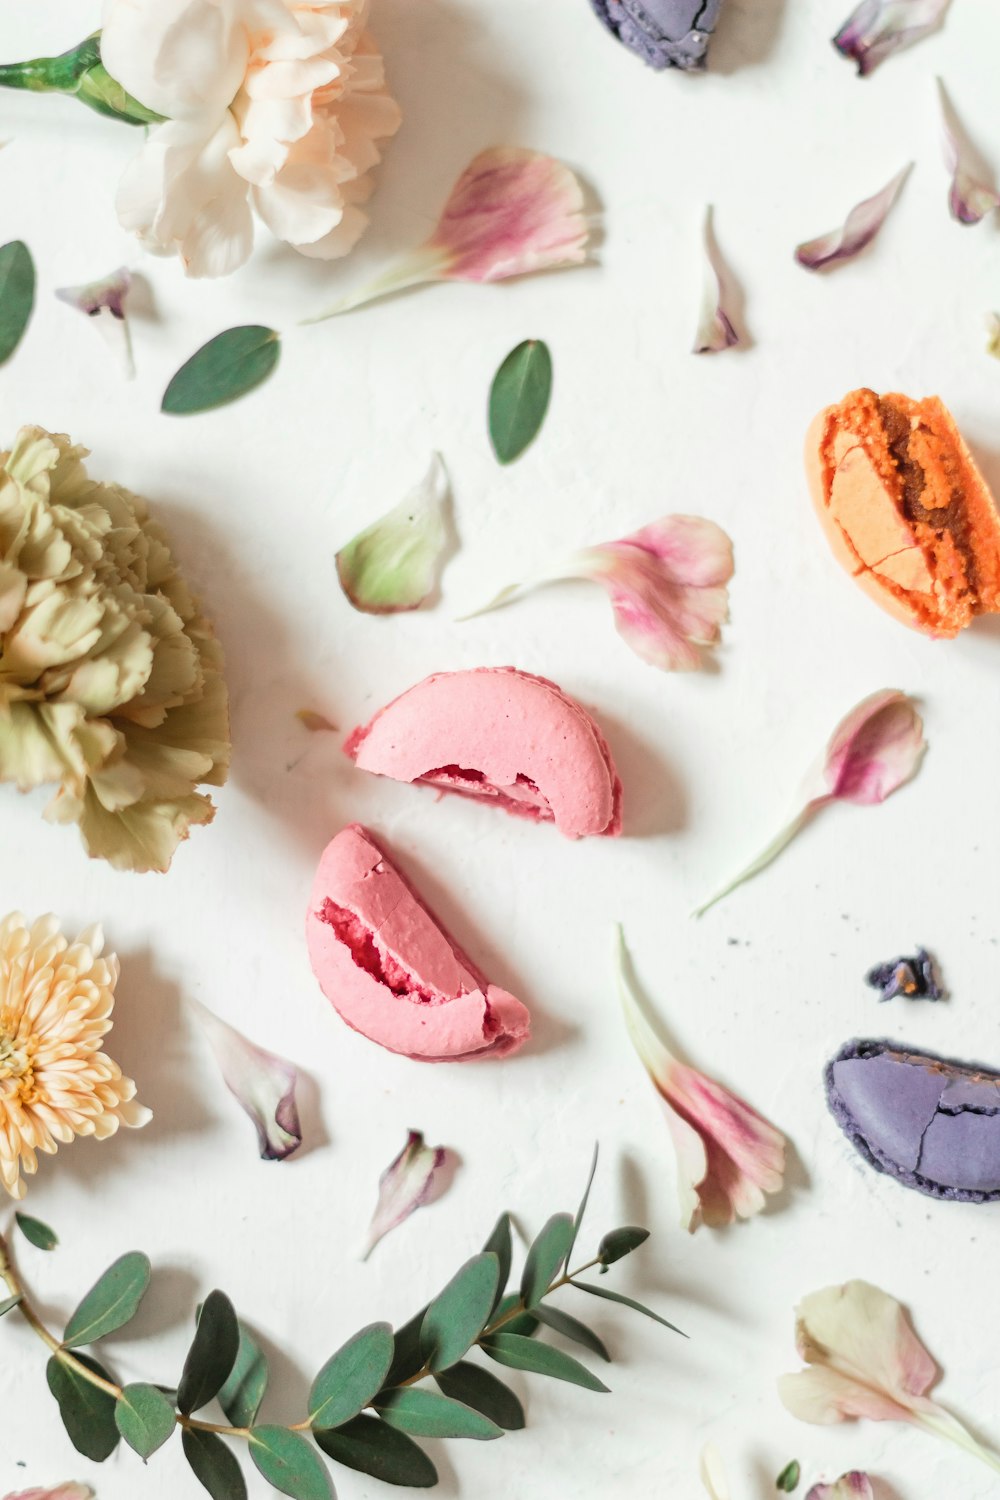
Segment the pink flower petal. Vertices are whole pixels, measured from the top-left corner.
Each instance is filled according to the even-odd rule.
[[[963,1426],[927,1394],[938,1378],[937,1364],[915,1334],[900,1303],[879,1288],[858,1279],[814,1293],[801,1301],[796,1313],[796,1345],[807,1369],[779,1379],[779,1394],[788,1411],[803,1421],[823,1425],[864,1418],[877,1421],[905,1421],[950,1440],[999,1471],[1000,1459],[979,1444]]]
[[[959,121],[942,82],[937,79],[944,137],[944,156],[951,178],[949,193],[949,212],[957,222],[967,225],[977,224],[986,216],[1000,207],[1000,194],[977,176],[973,167],[974,152]]]
[[[296,1101],[297,1071],[291,1063],[257,1046],[197,1001],[189,1000],[189,1005],[206,1035],[227,1087],[253,1122],[257,1130],[261,1159],[283,1161],[301,1146],[302,1134]]]
[[[740,338],[724,306],[722,281],[716,263],[716,250],[712,228],[712,211],[710,207],[706,213],[704,230],[705,272],[705,286],[702,307],[692,352],[696,354],[719,352],[740,345]]]
[[[678,1187],[684,1228],[693,1233],[699,1226],[721,1227],[761,1212],[767,1195],[780,1191],[784,1178],[785,1142],[782,1135],[744,1101],[693,1067],[680,1063],[670,1052],[649,1017],[643,1000],[633,983],[621,927],[617,930],[617,972],[627,1028],[640,1058],[663,1101],[678,1160]]]
[[[823,775],[826,793],[833,798],[862,805],[877,805],[914,776],[926,749],[922,720],[912,699],[897,690],[886,690],[870,696],[849,713],[835,731],[827,747]]]
[[[36,1488],[7,1495],[4,1500],[93,1500],[93,1492],[90,1487],[77,1483],[64,1483],[52,1489]]]
[[[834,38],[833,45],[846,57],[856,62],[861,77],[871,73],[878,65],[896,52],[911,46],[937,29],[944,19],[950,0],[862,0]]]
[[[850,1471],[832,1484],[820,1483],[813,1486],[808,1493],[805,1500],[875,1500],[875,1496],[869,1476],[859,1471]]]
[[[380,1177],[378,1200],[370,1226],[363,1256],[366,1260],[380,1239],[400,1225],[415,1211],[435,1199],[445,1185],[440,1175],[448,1160],[448,1151],[443,1147],[432,1148],[425,1145],[422,1132],[410,1130],[404,1148]]]
[[[899,193],[912,165],[908,163],[887,185],[872,197],[862,201],[852,209],[842,227],[799,245],[795,252],[795,260],[806,269],[814,271],[851,259],[870,244],[878,234]]]

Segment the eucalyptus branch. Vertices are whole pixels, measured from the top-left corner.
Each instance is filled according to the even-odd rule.
[[[49,1350],[47,1381],[73,1445],[88,1458],[101,1463],[123,1440],[146,1461],[180,1428],[183,1450],[194,1473],[215,1500],[246,1500],[246,1481],[229,1441],[245,1442],[251,1459],[265,1479],[295,1500],[331,1500],[331,1478],[320,1455],[398,1485],[428,1487],[438,1480],[433,1464],[413,1437],[492,1439],[525,1425],[519,1397],[484,1365],[467,1359],[473,1351],[506,1368],[550,1376],[601,1393],[608,1389],[582,1362],[536,1335],[547,1329],[610,1362],[604,1343],[589,1327],[549,1301],[567,1287],[633,1308],[670,1328],[663,1318],[622,1294],[579,1279],[595,1267],[601,1273],[645,1242],[647,1231],[629,1226],[605,1236],[595,1255],[572,1270],[568,1269],[589,1189],[577,1215],[554,1214],[529,1247],[518,1289],[508,1293],[513,1250],[510,1215],[502,1214],[482,1251],[465,1263],[439,1295],[401,1328],[377,1322],[361,1330],[326,1362],[312,1383],[306,1418],[286,1427],[258,1420],[268,1383],[266,1356],[223,1292],[213,1291],[198,1311],[195,1332],[176,1388],[148,1383],[122,1384],[87,1350],[132,1321],[150,1284],[151,1268],[146,1256],[134,1251],[115,1261],[82,1300],[59,1337],[48,1328],[31,1301],[6,1239],[0,1234],[0,1275],[10,1294],[0,1305],[0,1316],[16,1311]],[[37,1248],[52,1249],[57,1238],[46,1226],[18,1215],[18,1225]],[[219,1424],[194,1415],[216,1400],[227,1420]]]

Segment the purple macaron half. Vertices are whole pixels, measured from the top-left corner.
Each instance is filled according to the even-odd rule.
[[[591,0],[595,11],[607,28],[627,47],[655,69],[675,68],[692,71],[704,68],[708,48],[722,5],[722,0]]]

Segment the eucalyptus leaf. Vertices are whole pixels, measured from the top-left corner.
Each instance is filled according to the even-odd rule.
[[[521,1283],[521,1297],[527,1309],[534,1309],[546,1295],[569,1251],[574,1236],[574,1222],[568,1214],[563,1213],[552,1216],[531,1245],[524,1267]]]
[[[497,1256],[499,1267],[498,1284],[494,1307],[494,1312],[505,1292],[510,1276],[513,1252],[511,1221],[509,1213],[505,1212],[500,1215],[483,1248],[485,1252],[492,1252]]]
[[[230,1424],[235,1427],[249,1427],[255,1422],[267,1387],[269,1374],[266,1356],[247,1327],[239,1320],[239,1342],[236,1360],[230,1374],[218,1392],[218,1400]]]
[[[548,409],[552,386],[552,363],[550,351],[545,343],[539,340],[528,340],[519,345],[507,355],[493,379],[489,401],[489,433],[494,452],[499,462],[505,465],[517,459],[538,435]]]
[[[776,1490],[781,1493],[793,1493],[799,1484],[801,1476],[801,1467],[798,1461],[792,1460],[785,1467],[778,1476],[776,1482]]]
[[[505,1430],[522,1430],[525,1426],[525,1415],[520,1400],[508,1387],[489,1371],[471,1362],[462,1361],[437,1375],[435,1379],[443,1393],[480,1412]]]
[[[649,1238],[649,1230],[636,1226],[626,1226],[610,1232],[603,1237],[598,1250],[602,1270],[630,1254]]]
[[[278,1426],[261,1426],[252,1428],[248,1439],[251,1458],[261,1475],[280,1492],[297,1500],[333,1500],[334,1490],[327,1470],[307,1440],[296,1432]]]
[[[52,1251],[58,1244],[58,1238],[54,1231],[42,1221],[20,1212],[15,1212],[15,1220],[24,1237],[34,1246],[43,1251]]]
[[[596,1392],[607,1393],[609,1389],[582,1364],[562,1351],[534,1340],[505,1332],[501,1332],[483,1339],[481,1347],[486,1354],[497,1362],[511,1368],[549,1376]]]
[[[524,1312],[503,1323],[503,1330],[528,1337],[532,1336],[539,1328],[539,1322],[534,1313]],[[521,1305],[520,1293],[511,1293],[501,1299],[495,1310],[495,1317],[490,1322],[495,1322],[506,1317],[516,1307]]]
[[[23,1297],[20,1294],[11,1296],[0,1302],[0,1319],[21,1303]]]
[[[392,1363],[384,1383],[386,1387],[396,1386],[415,1375],[424,1368],[424,1360],[420,1345],[420,1332],[427,1310],[426,1306],[394,1333],[394,1351]]]
[[[175,1413],[171,1404],[157,1388],[147,1384],[135,1383],[125,1387],[115,1406],[115,1421],[119,1432],[129,1446],[145,1461],[169,1439],[176,1426]]]
[[[375,1403],[376,1409],[386,1424],[410,1435],[437,1438],[493,1439],[503,1435],[503,1428],[476,1410],[448,1396],[423,1387],[416,1386],[385,1392]]]
[[[205,343],[173,376],[163,396],[161,410],[169,414],[184,415],[204,412],[235,401],[257,387],[271,374],[278,362],[280,353],[280,336],[277,331],[260,325],[247,325],[226,330]]]
[[[421,1348],[428,1368],[434,1373],[446,1369],[460,1360],[477,1339],[493,1313],[499,1277],[498,1256],[492,1252],[482,1252],[463,1266],[428,1308],[421,1329]]]
[[[573,1230],[567,1250],[564,1266],[568,1273],[570,1267],[570,1261],[588,1205],[590,1194],[597,1168],[599,1155],[599,1144],[595,1142],[591,1164],[584,1192],[573,1223]]]
[[[0,248],[0,366],[7,361],[20,343],[32,313],[35,298],[36,278],[32,256],[26,245],[20,241],[13,241]]]
[[[536,1315],[543,1324],[563,1336],[589,1349],[607,1362],[611,1362],[611,1356],[607,1348],[598,1335],[577,1319],[557,1308],[546,1306],[536,1309]]]
[[[358,1414],[381,1389],[392,1363],[394,1348],[393,1330],[388,1323],[375,1323],[363,1329],[349,1340],[325,1364],[314,1381],[309,1398],[310,1424],[315,1428],[337,1428]]]
[[[318,1432],[314,1434],[317,1443],[326,1454],[340,1464],[379,1479],[384,1483],[414,1488],[434,1487],[438,1479],[437,1471],[429,1458],[409,1436],[389,1426],[379,1418],[362,1413],[337,1430]]]
[[[247,1487],[237,1458],[218,1435],[194,1429],[183,1429],[182,1434],[182,1447],[189,1465],[201,1484],[215,1500],[247,1500]]]
[[[185,1414],[201,1409],[218,1394],[234,1369],[240,1342],[239,1324],[231,1302],[223,1292],[216,1290],[209,1294],[199,1312],[195,1335],[186,1358],[178,1388],[177,1402],[179,1410]]]
[[[57,1354],[48,1361],[46,1372],[48,1386],[58,1405],[63,1423],[72,1444],[79,1453],[96,1463],[104,1462],[119,1444],[120,1436],[115,1420],[115,1401],[114,1397],[90,1383],[80,1372]],[[112,1378],[98,1362],[82,1354],[74,1354],[74,1361],[108,1381]]]
[[[69,1320],[62,1339],[65,1348],[74,1348],[93,1343],[125,1326],[135,1315],[149,1285],[151,1274],[149,1258],[140,1252],[129,1252],[114,1262],[85,1296]]]
[[[592,1295],[630,1308],[646,1316],[683,1337],[687,1337],[682,1331],[653,1311],[637,1301],[629,1297],[607,1288],[574,1280],[571,1284],[580,1290]]]

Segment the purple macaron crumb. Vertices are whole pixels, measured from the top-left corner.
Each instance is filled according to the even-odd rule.
[[[826,1100],[835,1119],[867,1163],[906,1186],[942,1201],[977,1203],[1000,1201],[1000,1074],[992,1069],[956,1062],[916,1048],[901,1048],[890,1041],[865,1039],[848,1042],[825,1068]]]
[[[655,69],[677,68],[688,71],[704,69],[709,44],[721,9],[722,0],[591,0],[595,12],[609,30],[627,47]]]
[[[915,1000],[925,999],[935,1002],[944,998],[944,992],[938,980],[934,961],[925,949],[919,947],[913,956],[903,956],[886,963],[875,966],[866,974],[866,984],[881,991],[880,1002],[888,1001],[899,995]]]

